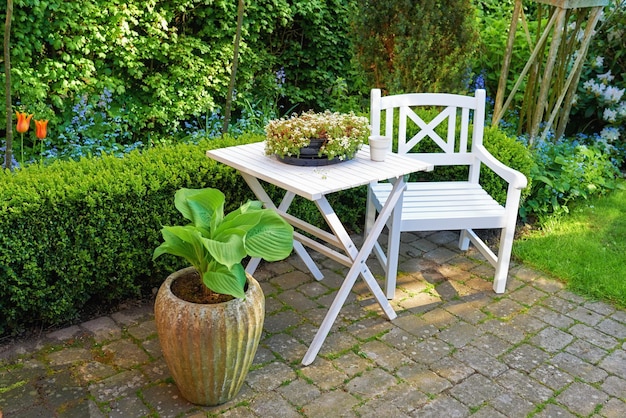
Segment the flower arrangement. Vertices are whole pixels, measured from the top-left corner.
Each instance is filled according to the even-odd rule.
[[[370,134],[369,123],[367,117],[357,116],[353,112],[347,113],[331,112],[327,111],[320,113],[310,111],[270,121],[265,127],[266,135],[266,144],[265,151],[268,156],[274,154],[281,158],[288,157],[300,157],[301,149],[310,145],[312,139],[318,139],[322,140],[318,153],[318,157],[325,157],[331,160],[336,159],[341,161],[352,158],[361,147]]]

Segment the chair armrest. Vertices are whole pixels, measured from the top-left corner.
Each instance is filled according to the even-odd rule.
[[[513,187],[520,190],[526,187],[528,183],[526,176],[520,172],[503,164],[497,159],[482,145],[473,146],[473,152],[477,155],[481,162],[492,170],[506,181]]]

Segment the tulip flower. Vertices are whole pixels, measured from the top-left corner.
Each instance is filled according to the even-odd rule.
[[[46,138],[47,134],[47,128],[48,120],[35,120],[36,132],[36,137],[41,140],[40,151],[40,163],[42,159],[43,149],[43,140]]]
[[[17,120],[17,124],[16,128],[17,132],[23,134],[27,132],[30,126],[30,122],[32,117],[33,117],[33,114],[27,114],[26,112],[22,112],[16,111]]]
[[[47,134],[47,128],[48,120],[35,120],[36,132],[36,134],[37,138],[43,141],[46,138]]]
[[[16,111],[17,120],[16,131],[21,134],[21,164],[24,165],[24,149],[23,136],[28,130],[30,126],[30,122],[33,114],[27,114],[26,112],[22,112]]]

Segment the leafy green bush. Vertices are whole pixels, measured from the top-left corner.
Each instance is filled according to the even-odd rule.
[[[151,258],[154,250],[161,242],[160,231],[163,225],[181,224],[182,218],[174,206],[174,193],[181,188],[218,188],[227,196],[226,212],[230,212],[254,196],[241,177],[232,169],[206,157],[205,150],[262,140],[261,135],[248,135],[236,139],[229,138],[186,144],[153,147],[142,152],[133,151],[123,157],[84,158],[79,161],[57,161],[49,166],[33,165],[18,171],[0,171],[0,310],[0,335],[10,332],[17,333],[25,327],[35,324],[51,325],[72,321],[86,305],[112,303],[139,294],[156,286],[173,270],[183,266],[183,262],[167,254],[154,263]],[[365,204],[365,187],[333,194],[328,199],[347,227],[357,232],[363,223]],[[326,224],[313,203],[297,197],[289,212],[321,228]],[[285,192],[272,186],[268,192],[276,202]]]
[[[522,205],[521,214],[524,218],[533,217],[541,222],[551,215],[558,215],[569,212],[568,205],[575,200],[584,200],[594,195],[599,195],[621,186],[617,179],[621,176],[619,171],[611,161],[609,155],[592,146],[580,145],[566,141],[555,144],[547,142],[539,143],[533,150],[534,165],[531,172],[532,183],[530,195]]]
[[[465,88],[465,83],[471,63],[471,58],[476,50],[478,35],[474,14],[474,8],[469,0],[450,2],[428,1],[388,0],[380,1],[358,0],[359,12],[354,21],[355,33],[356,56],[366,72],[370,85],[382,88],[391,93],[418,91],[433,91],[460,92]]]
[[[474,55],[473,70],[476,74],[480,74],[485,78],[484,82],[488,97],[496,98],[496,95],[506,47],[514,4],[513,0],[473,0],[477,9],[477,23],[480,33],[480,40],[478,46],[478,52]],[[518,26],[515,36],[510,65],[507,91],[511,91],[516,79],[515,77],[521,73],[530,55],[528,43],[524,31]],[[534,2],[525,2],[524,8],[530,33],[537,31],[537,22],[533,18]],[[524,82],[515,97],[515,103],[521,103],[526,82]]]
[[[15,1],[11,38],[12,94],[15,106],[50,120],[49,136],[53,141],[72,124],[72,108],[84,97],[97,97],[107,90],[111,93],[113,116],[123,117],[119,127],[131,126],[135,141],[147,142],[146,131],[164,135],[180,130],[182,122],[208,116],[224,104],[230,75],[236,19],[237,2],[224,0],[128,1],[121,5],[118,0],[76,1],[54,0],[43,2],[37,0]],[[245,108],[285,112],[294,104],[325,109],[340,101],[329,92],[338,84],[353,87],[349,22],[355,11],[355,1],[261,0],[247,3],[239,63],[235,99],[236,115]],[[0,13],[4,14],[7,5],[0,2]],[[0,126],[6,121],[4,112],[0,117]],[[277,72],[282,73],[281,82],[277,81]]]
[[[49,166],[34,165],[17,172],[2,171],[0,185],[0,272],[3,284],[0,288],[0,334],[9,331],[18,332],[21,327],[35,323],[54,324],[70,321],[86,304],[110,302],[137,295],[141,289],[149,288],[160,282],[177,263],[176,259],[164,257],[157,264],[151,261],[152,252],[161,241],[160,230],[163,225],[180,223],[180,216],[174,207],[174,192],[183,187],[197,188],[212,187],[224,190],[233,209],[253,196],[243,181],[233,170],[206,157],[206,149],[236,144],[232,138],[193,145],[182,144],[170,147],[156,147],[141,153],[134,151],[122,158],[107,156],[96,159],[83,159],[79,161],[59,161]],[[259,141],[263,137],[251,136],[237,140],[241,142]]]
[[[522,204],[526,198],[530,195],[533,181],[531,175],[533,166],[535,165],[531,154],[527,147],[514,137],[508,135],[500,129],[492,126],[486,127],[483,141],[486,148],[502,163],[519,171],[527,177],[528,181],[528,186],[522,192]],[[480,183],[499,203],[504,204],[506,199],[507,184],[498,176],[489,169],[482,169]]]

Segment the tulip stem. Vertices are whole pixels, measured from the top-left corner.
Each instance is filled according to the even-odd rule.
[[[23,168],[24,164],[24,135],[25,134],[21,133],[21,163],[22,167],[20,168]]]

